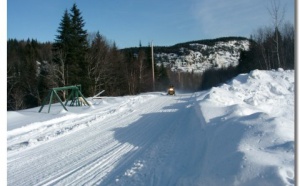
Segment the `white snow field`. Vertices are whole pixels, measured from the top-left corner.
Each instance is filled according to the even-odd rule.
[[[53,104],[49,114],[47,104],[41,113],[37,112],[40,107],[13,112],[8,112],[7,151],[7,184],[11,186],[54,185],[153,185],[157,186],[178,185],[204,185],[209,186],[220,185],[224,186],[239,185],[260,186],[273,185],[295,185],[294,166],[294,71],[278,69],[271,71],[263,71],[255,70],[248,74],[239,75],[227,84],[215,87],[207,91],[181,94],[177,91],[176,96],[168,96],[163,92],[146,93],[135,96],[113,97],[104,97],[100,99],[88,99],[92,106],[74,107],[67,106],[68,112],[64,111],[60,104]]]

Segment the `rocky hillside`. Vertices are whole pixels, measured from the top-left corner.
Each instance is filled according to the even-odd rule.
[[[201,73],[208,69],[213,68],[219,68],[238,65],[238,61],[242,50],[249,50],[249,41],[247,38],[235,37],[229,37],[227,38],[220,38],[212,40],[207,40],[193,41],[185,43],[178,44],[170,47],[155,47],[154,52],[155,57],[155,61],[158,66],[163,65],[166,67],[170,67],[172,71],[181,71],[188,72]]]

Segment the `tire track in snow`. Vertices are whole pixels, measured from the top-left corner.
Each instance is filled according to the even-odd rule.
[[[33,185],[41,183],[43,184],[47,184],[47,180],[52,183],[55,179],[57,183],[63,182],[64,179],[69,180],[61,175],[74,175],[74,177],[78,176],[77,172],[73,172],[76,168],[81,167],[79,172],[86,171],[85,177],[86,179],[88,174],[92,176],[94,174],[94,170],[88,168],[93,167],[97,167],[98,173],[100,175],[105,175],[109,170],[111,163],[116,162],[121,157],[129,151],[134,151],[132,147],[120,148],[119,145],[113,137],[113,128],[126,126],[130,125],[130,122],[138,119],[140,114],[157,111],[161,109],[161,107],[168,104],[168,99],[163,98],[156,102],[147,102],[148,105],[136,105],[142,110],[138,111],[134,110],[127,114],[123,115],[119,113],[115,115],[123,117],[113,117],[105,119],[98,125],[91,125],[91,127],[83,129],[64,137],[22,152],[16,153],[8,157],[8,183],[11,185],[26,184]],[[100,160],[106,160],[108,164],[102,164],[98,167]],[[75,140],[73,135],[80,136],[80,138]],[[110,156],[114,153],[115,160]],[[79,148],[84,148],[85,153]],[[83,180],[79,178],[79,176],[77,180]],[[102,137],[101,134],[105,134]]]
[[[14,132],[17,130],[9,131],[8,134],[8,151],[20,150],[31,146],[35,146],[48,141],[64,135],[89,126],[93,124],[101,121],[108,117],[112,117],[117,114],[119,114],[118,111],[119,110],[129,105],[129,106],[133,104],[138,97],[133,97],[135,98],[130,98],[124,101],[120,104],[116,106],[114,105],[107,108],[99,113],[99,109],[94,110],[89,112],[90,113],[81,114],[77,117],[74,113],[72,118],[67,117],[62,121],[56,123],[54,122],[60,119],[52,119],[55,121],[38,122],[32,125],[38,125],[38,127],[33,127],[33,129],[29,131],[24,132],[20,134],[20,132]],[[46,122],[46,125],[42,124]]]
[[[196,148],[203,145],[196,142],[194,147],[189,145],[190,143],[194,144],[189,135],[191,133],[198,136],[199,128],[201,131],[201,123],[197,123],[198,120],[200,122],[198,117],[192,117],[195,115],[193,106],[195,103],[194,95],[187,96],[183,96],[179,98],[176,104],[164,109],[163,114],[156,118],[159,121],[168,121],[168,123],[164,129],[163,132],[158,135],[147,145],[145,149],[140,151],[138,158],[133,159],[130,165],[127,165],[127,169],[123,169],[123,172],[119,171],[116,173],[111,173],[111,176],[100,185],[164,185],[174,183],[175,184],[177,179],[176,176],[180,176],[175,172],[178,171],[177,162],[178,160],[182,167],[182,157],[188,157],[183,162],[190,163],[194,161],[198,157],[193,157],[199,155],[199,150],[193,153],[196,150],[189,149],[193,155],[182,155],[182,153],[190,154],[187,152],[182,151],[178,146],[185,148]],[[165,174],[170,180],[175,182],[161,183],[160,178],[167,179],[163,176]],[[197,120],[196,125],[186,126],[191,124],[189,121],[189,116]],[[171,111],[170,115],[166,114],[165,110]],[[170,177],[175,173],[175,179]],[[166,175],[165,171],[167,170]],[[176,138],[180,137],[180,139]]]
[[[34,157],[32,160],[31,158],[32,156],[35,157],[39,155],[40,154],[44,154],[44,152],[48,151],[53,152],[55,152],[50,155],[50,156],[48,161],[46,162],[49,162],[49,166],[50,165],[53,163],[50,161],[49,160],[51,160],[51,156],[54,156],[58,154],[61,154],[61,152],[56,149],[58,148],[54,146],[54,148],[50,148],[52,147],[45,149],[41,149],[43,150],[36,152],[38,153],[31,155],[33,154],[29,154],[29,156],[20,158],[23,159],[29,159],[29,161],[33,160],[34,162]],[[21,167],[23,163],[27,164],[27,162],[22,161],[17,164],[17,165],[21,165]],[[70,154],[74,153],[74,148],[75,149],[79,149],[75,146],[72,150]],[[83,140],[81,144],[78,145],[83,145],[84,141]],[[61,149],[61,150],[65,155],[65,152],[63,152],[64,149]],[[79,151],[75,151],[77,154],[78,152]],[[45,154],[47,154],[46,152]],[[46,159],[48,159],[47,157]],[[67,156],[68,158],[68,155]]]
[[[83,180],[79,180],[81,181],[75,184],[77,185],[87,184],[88,185],[92,183],[94,184],[98,182],[101,182],[102,180],[103,175],[101,175],[101,171],[98,172],[89,172],[91,173],[90,176],[87,175],[86,174],[83,182],[80,182]],[[124,135],[129,137],[127,139],[133,136],[138,138],[141,139],[144,134],[140,132],[142,129],[141,127],[140,127],[133,130],[129,132],[131,133],[127,133],[127,131],[123,131],[123,133],[118,135]],[[140,151],[140,148],[136,148],[132,151],[130,151],[130,155],[125,157],[128,161],[128,159],[130,160],[140,154],[139,149]],[[144,138],[144,140],[140,141],[140,144],[135,146],[142,147],[147,146],[145,145],[153,140],[148,138]],[[143,129],[143,130],[147,131],[148,129],[152,127],[153,122],[152,122],[147,119],[146,118],[147,122],[148,120],[146,128]],[[127,161],[121,161],[121,163],[119,162],[118,163],[118,167],[126,166],[128,164]],[[101,179],[95,181],[95,178],[98,178],[101,177]],[[152,136],[150,137],[155,138],[155,136]],[[97,170],[101,170],[102,169],[99,169]],[[156,103],[155,103],[156,105],[158,104]],[[123,154],[125,154],[124,151]],[[119,161],[120,157],[118,160]],[[126,121],[125,123],[127,123]],[[145,127],[144,125],[143,127]],[[126,144],[128,144],[127,142]],[[106,170],[105,168],[104,170]]]
[[[138,159],[135,160],[131,168],[129,168],[117,177],[116,176],[100,185],[176,185],[180,184],[187,185],[192,185],[199,175],[202,161],[201,151],[205,148],[206,141],[204,140],[205,136],[201,130],[201,124],[202,120],[194,113],[198,111],[195,103],[196,100],[193,93],[193,95],[183,97],[174,108],[178,109],[181,111],[168,119],[170,127],[167,128],[164,133],[141,154]],[[195,163],[199,169],[192,170],[188,167],[194,167]],[[182,175],[182,169],[186,170],[186,174]]]

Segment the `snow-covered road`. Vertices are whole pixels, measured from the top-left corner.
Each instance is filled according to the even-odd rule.
[[[15,185],[90,185],[97,184],[104,185],[132,183],[132,178],[136,179],[136,184],[147,183],[151,185],[172,185],[179,182],[183,178],[185,183],[194,181],[198,176],[199,170],[194,170],[201,168],[201,161],[198,161],[202,146],[201,135],[201,119],[194,109],[199,109],[199,104],[195,104],[196,100],[195,94],[184,94],[176,96],[155,95],[155,96],[143,95],[126,99],[105,110],[101,107],[89,109],[81,114],[61,117],[34,124],[29,132],[19,129],[8,132],[8,185]],[[195,163],[200,165],[195,167]]]
[[[295,184],[294,165],[294,71],[280,69],[269,71],[263,71],[255,70],[248,74],[241,74],[226,84],[201,92],[181,94],[178,91],[176,96],[167,96],[162,92],[147,93],[134,96],[112,97],[104,97],[100,99],[94,99],[88,98],[92,106],[76,107],[68,107],[68,113],[58,104],[53,104],[49,113],[46,105],[42,113],[38,113],[39,108],[35,108],[8,112],[7,139],[7,181],[9,186],[56,185],[131,185],[144,186],[203,185],[222,185],[227,186],[254,185],[258,186],[273,185],[293,186]]]

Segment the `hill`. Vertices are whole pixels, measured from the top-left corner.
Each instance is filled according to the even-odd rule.
[[[224,68],[231,66],[237,66],[241,51],[247,51],[249,48],[249,39],[242,37],[223,37],[221,38],[191,41],[183,43],[179,43],[172,46],[154,46],[154,57],[156,65],[159,66],[163,65],[169,68],[173,71],[180,71],[187,72],[202,73],[207,70],[212,68],[217,69]],[[137,54],[140,48],[138,47],[128,48],[122,50],[124,51],[131,51]],[[141,47],[145,50],[150,47]]]

